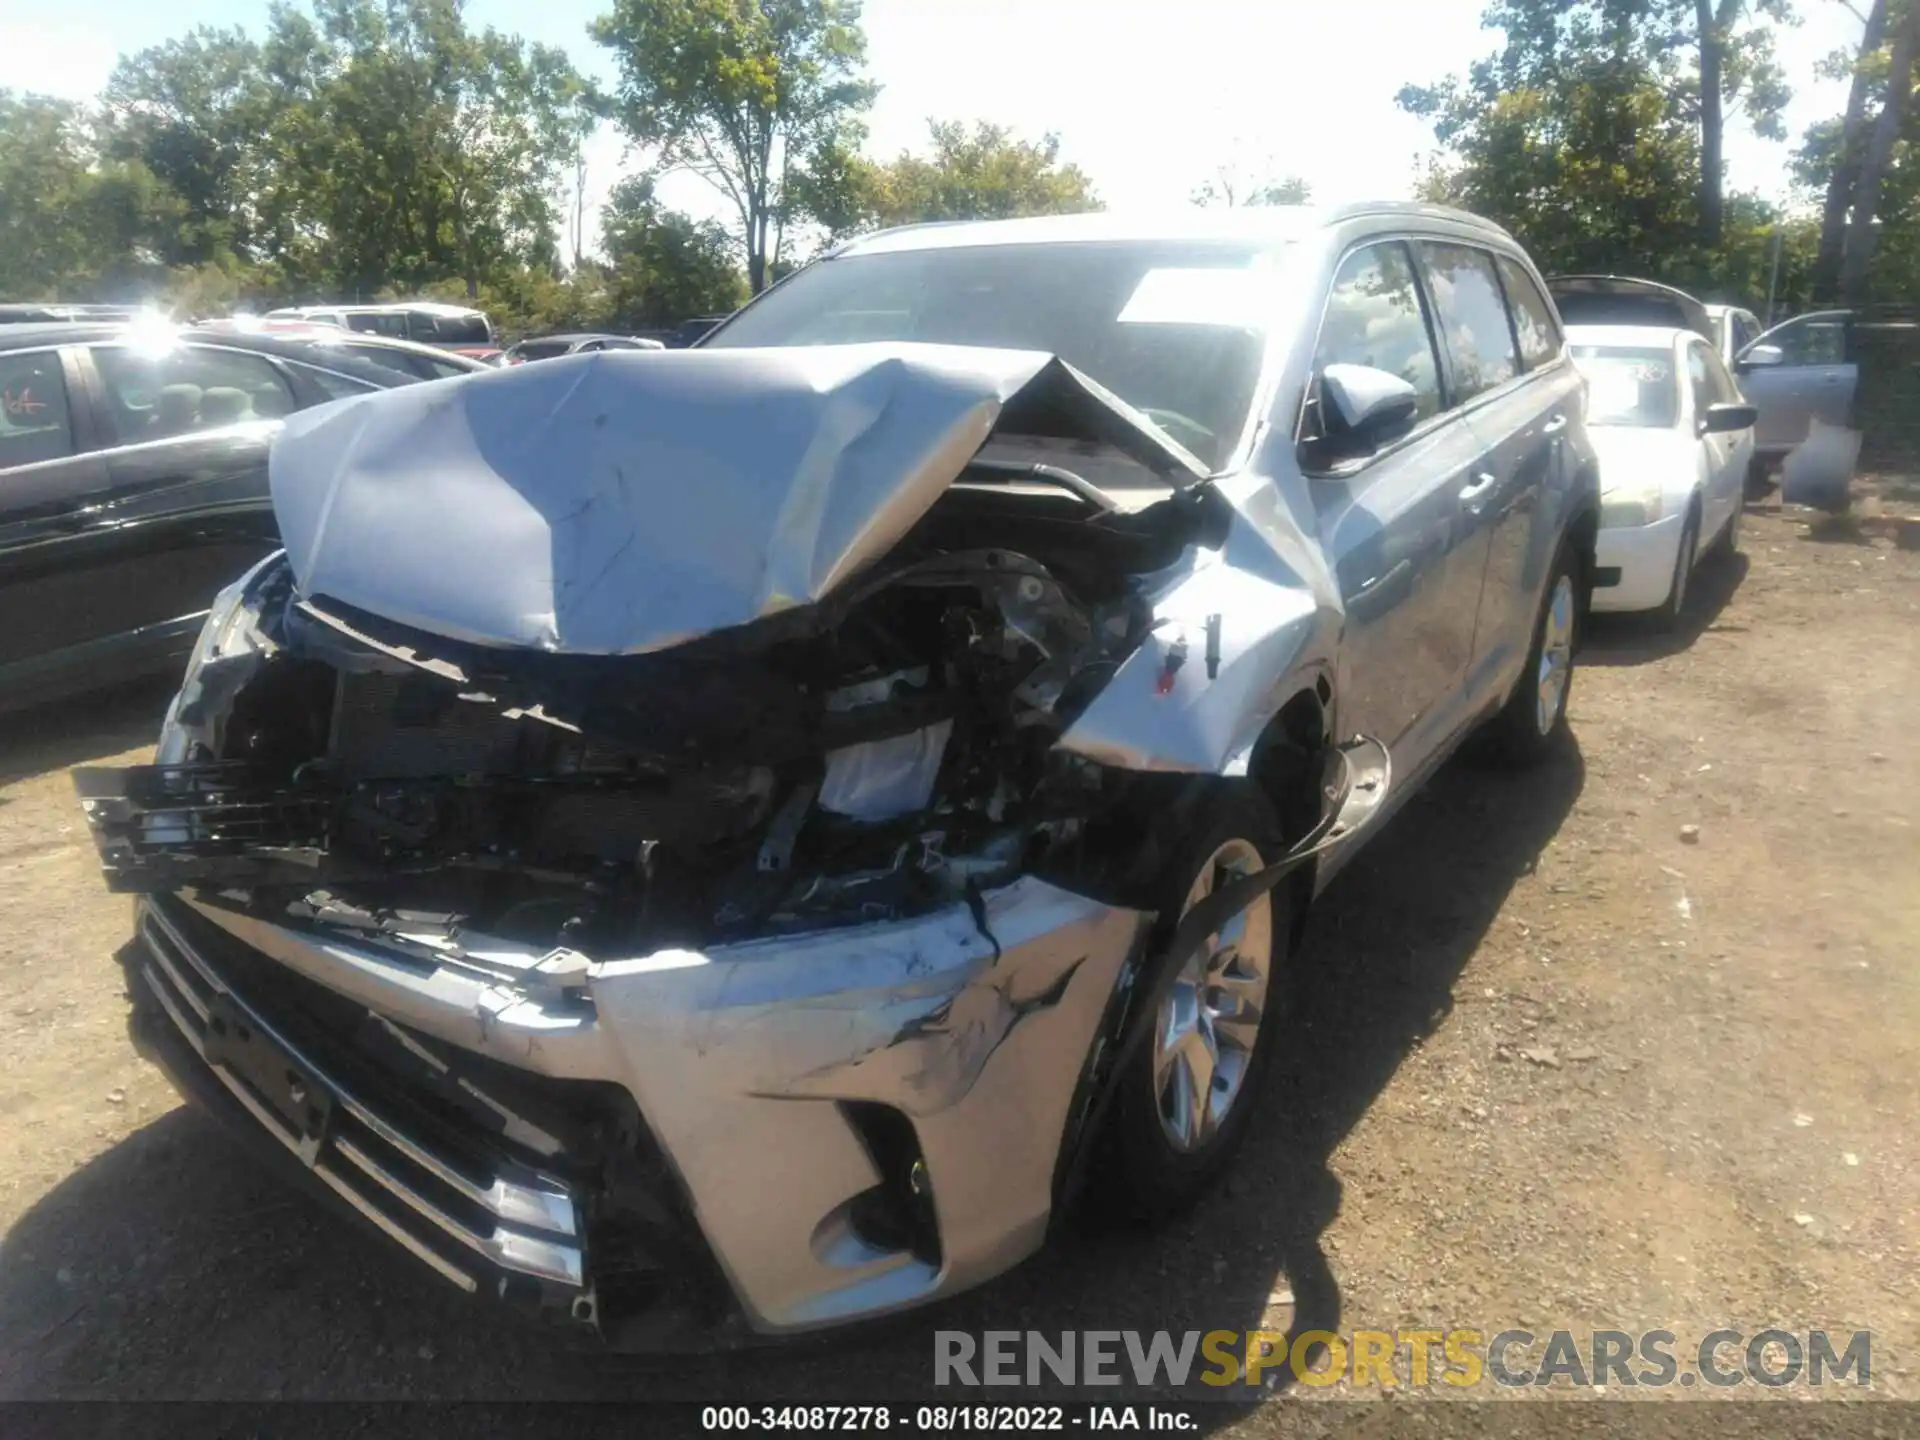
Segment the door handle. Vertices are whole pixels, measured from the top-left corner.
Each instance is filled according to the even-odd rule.
[[[1497,483],[1496,477],[1486,472],[1481,472],[1474,477],[1474,481],[1460,490],[1458,498],[1462,506],[1477,512],[1478,505],[1491,491]]]
[[[1563,414],[1556,414],[1549,419],[1542,429],[1541,435],[1551,437],[1559,434],[1566,429],[1568,422],[1567,417]]]

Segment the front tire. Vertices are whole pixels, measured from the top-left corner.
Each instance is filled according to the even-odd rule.
[[[1153,1223],[1181,1214],[1202,1198],[1243,1142],[1261,1084],[1271,1065],[1283,997],[1282,973],[1292,943],[1295,886],[1284,880],[1227,923],[1188,964],[1154,1015],[1135,1018],[1153,1032],[1120,1072],[1107,1135],[1106,1195],[1132,1219]],[[1219,886],[1272,864],[1284,850],[1275,813],[1256,790],[1237,788],[1221,795],[1174,846],[1161,871],[1158,953],[1136,982],[1141,994],[1150,996],[1171,958],[1164,950],[1180,917]]]
[[[1667,599],[1653,615],[1654,624],[1661,631],[1671,633],[1677,629],[1682,619],[1692,573],[1698,557],[1700,514],[1698,506],[1690,510],[1683,527]]]

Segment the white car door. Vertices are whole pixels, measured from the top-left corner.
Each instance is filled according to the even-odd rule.
[[[1690,412],[1686,422],[1694,439],[1701,487],[1701,525],[1698,538],[1702,551],[1706,548],[1731,516],[1732,508],[1727,488],[1727,475],[1732,463],[1733,437],[1725,434],[1701,433],[1708,411],[1719,399],[1710,368],[1715,358],[1709,344],[1696,338],[1685,344],[1685,371],[1690,399]]]

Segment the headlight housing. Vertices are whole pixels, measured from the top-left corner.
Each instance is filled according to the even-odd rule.
[[[1618,492],[1602,497],[1600,527],[1607,529],[1634,528],[1643,527],[1662,519],[1664,512],[1664,497],[1658,489]]]
[[[211,662],[238,656],[259,648],[260,639],[253,628],[253,594],[262,575],[282,560],[284,552],[276,551],[217,593],[210,606],[205,622],[187,661],[180,688],[169,705],[158,740],[155,760],[162,765],[185,763],[190,753],[192,738],[181,720],[183,707],[191,704],[197,693],[199,673]]]

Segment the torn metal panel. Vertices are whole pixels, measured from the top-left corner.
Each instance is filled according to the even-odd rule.
[[[802,349],[683,351],[644,356],[600,353],[367,396],[293,418],[275,445],[270,466],[273,501],[299,588],[426,631],[478,644],[587,655],[643,654],[818,601],[890,550],[959,475],[997,427],[1105,441],[1184,484],[1201,478],[1197,462],[1098,387],[1044,354],[938,346],[864,345]]]

